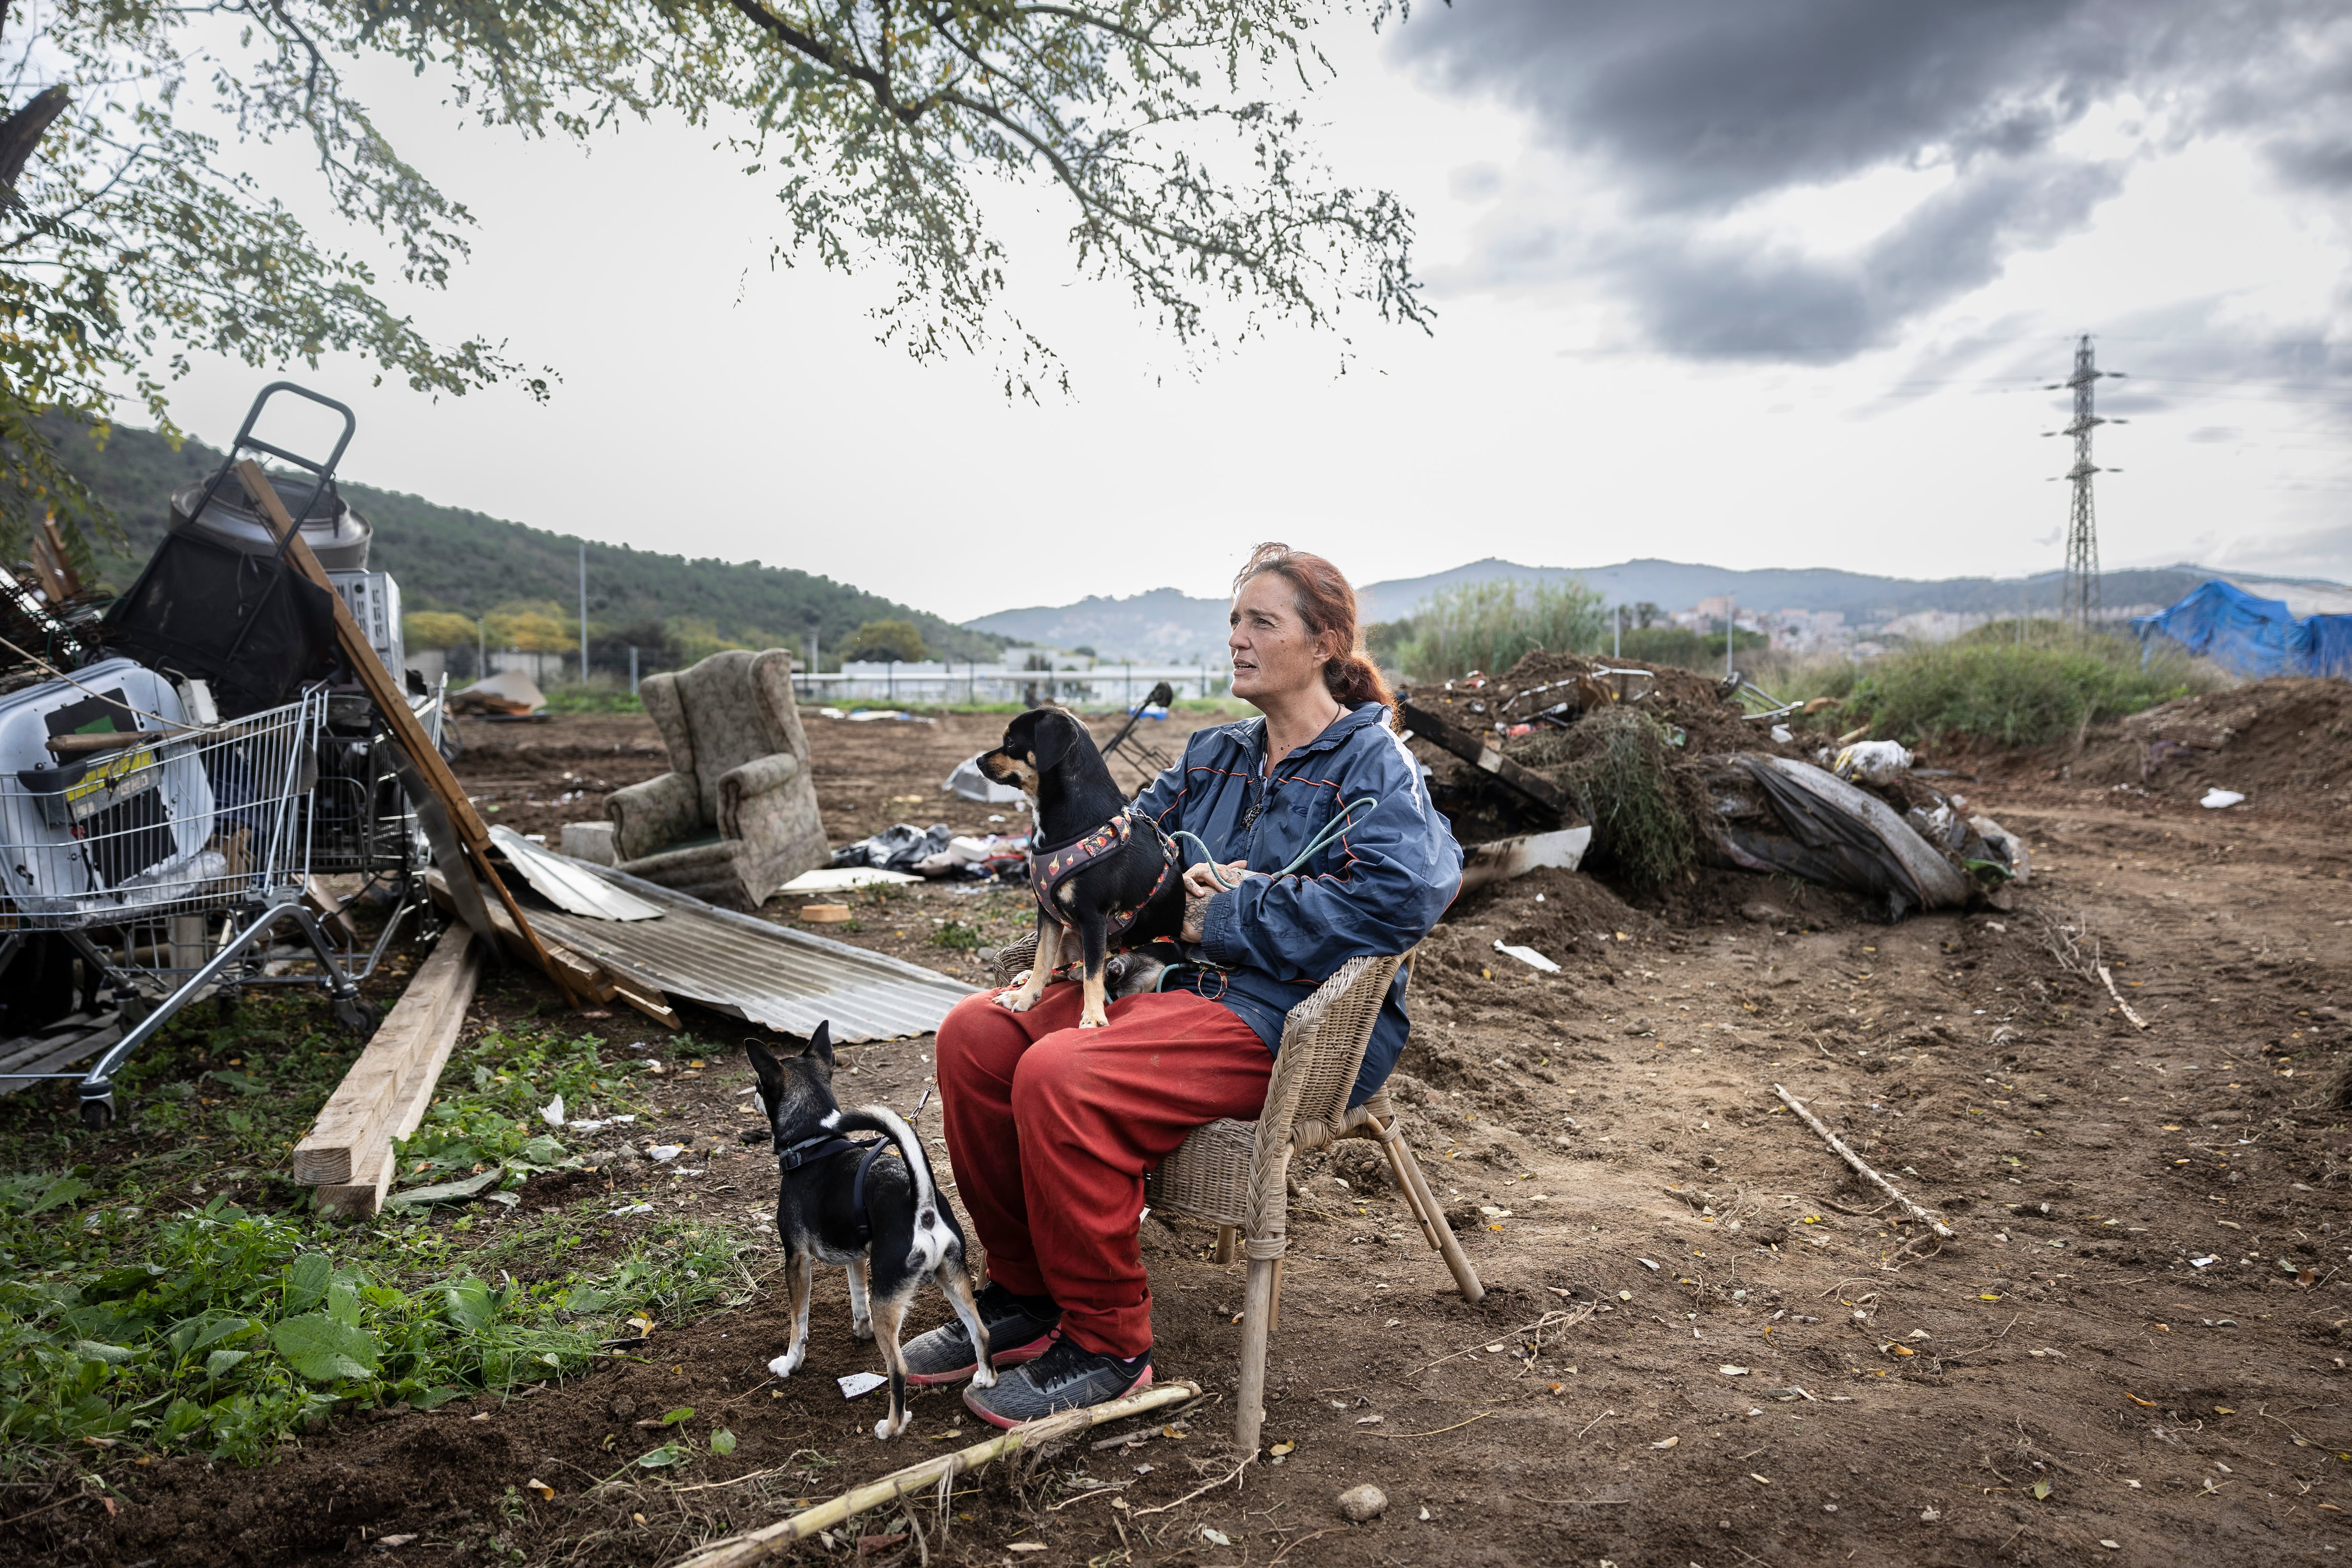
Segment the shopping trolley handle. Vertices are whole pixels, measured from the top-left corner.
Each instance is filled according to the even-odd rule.
[[[341,402],[286,380],[268,384],[256,397],[217,473],[213,477],[190,516],[201,516],[229,476],[241,451],[256,451],[272,456],[314,475],[318,481],[299,511],[293,514],[296,531],[310,519],[311,507],[334,487],[334,474],[357,426],[354,410]],[[253,432],[270,397],[281,392],[289,393],[341,414],[343,429],[323,464],[253,436]],[[293,531],[278,542],[277,552],[281,558],[289,547]]]

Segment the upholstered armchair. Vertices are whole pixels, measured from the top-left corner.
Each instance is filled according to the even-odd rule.
[[[810,751],[792,692],[790,653],[773,648],[760,653],[733,649],[711,655],[683,672],[651,676],[641,682],[639,696],[666,743],[673,771],[613,793],[606,800],[618,869],[721,905],[754,910],[785,882],[830,858],[810,769]]]

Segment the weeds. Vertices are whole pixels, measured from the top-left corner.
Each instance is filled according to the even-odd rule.
[[[291,1146],[355,1054],[312,998],[256,997],[229,1020],[181,1018],[124,1074],[133,1114],[97,1145],[47,1130],[31,1095],[0,1110],[14,1173],[0,1176],[0,1470],[36,1468],[66,1445],[193,1451],[252,1464],[336,1411],[404,1403],[417,1407],[577,1373],[633,1314],[656,1321],[748,1295],[753,1285],[730,1234],[677,1219],[630,1229],[624,1247],[610,1218],[554,1212],[479,1231],[473,1216],[437,1220],[391,1211],[371,1224],[339,1227],[308,1212],[309,1191],[282,1182]],[[533,1027],[488,1031],[452,1063],[433,1112],[401,1153],[404,1174],[504,1164],[517,1182],[522,1167],[562,1163],[568,1152],[538,1111],[560,1092],[573,1115],[630,1106],[625,1068],[599,1061],[596,1042]]]
[[[2226,679],[2177,652],[2156,648],[2144,658],[2137,644],[2114,636],[2068,637],[2022,642],[1972,638],[1888,655],[1857,679],[1842,709],[1841,721],[1869,724],[1874,736],[1919,743],[1969,740],[2007,747],[2043,744],[2080,735],[2095,719],[2128,715],[2165,700],[2228,684]]]
[[[1661,887],[1683,874],[1696,849],[1690,815],[1679,797],[1663,729],[1648,713],[1631,707],[1612,707],[1594,713],[1559,736],[1540,738],[1545,750],[1534,752],[1528,765],[1556,769],[1550,775],[1571,795],[1593,828],[1593,850],[1608,858],[1629,883],[1644,889]]]

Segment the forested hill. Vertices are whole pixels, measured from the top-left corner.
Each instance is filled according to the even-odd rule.
[[[789,568],[662,554],[590,542],[587,550],[591,619],[600,630],[660,623],[688,645],[716,639],[749,646],[800,647],[812,628],[830,650],[864,623],[896,617],[913,621],[929,651],[988,659],[1006,644],[1003,637],[964,628],[856,587]],[[440,609],[477,616],[499,605],[544,600],[576,614],[579,540],[564,535],[360,484],[344,484],[341,493],[375,528],[370,566],[394,574],[408,611]],[[83,431],[68,427],[52,431],[68,462],[115,515],[128,539],[128,552],[105,563],[105,574],[116,588],[126,588],[166,530],[170,492],[216,469],[222,454],[192,439],[176,451],[154,432],[117,426],[101,451]]]

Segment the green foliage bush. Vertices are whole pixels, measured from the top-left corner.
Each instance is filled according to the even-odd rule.
[[[2053,637],[2021,643],[1978,637],[1893,653],[1864,669],[1845,699],[1839,718],[1849,728],[1867,721],[1874,737],[1921,744],[1969,741],[2009,746],[2031,746],[2070,738],[2096,719],[2126,715],[2194,691],[2217,689],[2227,679],[2175,653],[2157,650],[2145,660],[2137,643],[2116,637]]]
[[[1593,712],[1564,732],[1537,737],[1511,751],[1512,757],[1526,766],[1549,770],[1550,778],[1569,791],[1593,828],[1592,854],[1610,864],[1623,881],[1641,890],[1660,888],[1684,873],[1696,850],[1692,817],[1673,773],[1671,751],[1665,731],[1656,720],[1637,708],[1617,706]]]
[[[1557,652],[1590,652],[1606,647],[1608,623],[1603,596],[1575,581],[1533,583],[1498,579],[1467,583],[1437,591],[1419,605],[1410,621],[1389,626],[1411,629],[1402,639],[1387,627],[1375,627],[1380,636],[1368,637],[1368,649],[1384,663],[1392,658],[1412,680],[1454,679],[1475,668],[1497,674],[1537,647]]]

